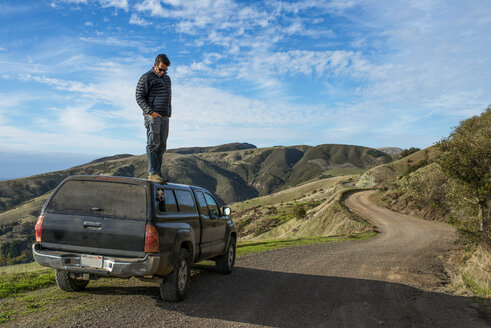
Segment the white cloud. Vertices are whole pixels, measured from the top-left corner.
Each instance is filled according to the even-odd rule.
[[[472,1],[450,6],[444,1],[420,2],[411,2],[411,5],[399,4],[388,6],[373,1],[367,3],[365,16],[370,18],[373,33],[385,39],[386,50],[382,59],[390,69],[378,70],[376,82],[367,86],[364,91],[365,97],[379,100],[379,103],[391,103],[395,106],[409,110],[414,118],[428,117],[432,115],[457,116],[464,117],[478,113],[489,104],[491,65],[490,57],[481,55],[491,51],[491,43],[489,15],[482,8],[482,3]]]
[[[97,1],[101,7],[105,8],[109,7],[113,7],[119,9],[128,10],[129,6],[128,4],[128,0],[97,0]],[[89,1],[85,0],[55,0],[50,4],[52,8],[57,8],[59,4],[74,4],[79,5],[81,4],[86,5],[90,3]]]
[[[79,39],[84,42],[111,46],[126,47],[133,47],[146,48],[145,44],[139,41],[135,40],[125,39],[113,37],[102,38],[86,37],[80,37]]]
[[[138,33],[143,30],[152,33],[170,29],[179,55],[170,73],[173,80],[173,114],[169,143],[172,147],[213,144],[240,140],[264,145],[296,143],[300,139],[314,144],[330,142],[354,143],[358,140],[374,145],[425,146],[444,134],[445,127],[425,125],[438,115],[436,122],[456,121],[479,112],[489,104],[491,67],[490,58],[490,18],[478,3],[444,5],[441,1],[382,4],[376,1],[324,1],[318,0],[295,2],[269,1],[260,4],[227,0],[211,1],[144,0],[131,5],[126,1],[74,1],[70,3],[129,9],[123,22],[152,28],[128,28],[128,34],[114,32],[116,21],[106,31],[98,24],[98,34],[44,43],[24,54],[33,56],[29,73],[20,77],[31,85],[40,83],[50,87],[70,105],[66,107],[57,103],[52,114],[58,127],[84,137],[93,135],[93,140],[113,142],[112,138],[99,138],[94,135],[108,135],[113,128],[126,130],[144,140],[141,111],[134,100],[136,80],[145,71],[141,63],[152,61],[146,54],[160,49],[161,43]],[[26,63],[0,49],[0,75],[16,77]],[[116,51],[109,57],[89,57],[88,48]],[[27,105],[21,98],[7,106]],[[0,124],[4,124],[9,117],[0,111]],[[51,143],[50,134],[40,134],[40,139]],[[389,136],[385,143],[376,133]]]
[[[146,11],[150,11],[150,12],[152,16],[163,17],[168,17],[169,13],[162,8],[160,0],[144,0],[143,2],[139,3],[136,4],[135,7],[137,10],[142,12]]]
[[[132,24],[141,26],[145,27],[146,26],[152,25],[152,23],[142,18],[135,14],[132,14],[130,18],[129,23]]]
[[[215,88],[196,85],[176,85],[173,92],[173,118],[181,125],[187,122],[194,122],[211,126],[215,124],[224,125],[232,125],[248,126],[252,124],[256,126],[271,125],[279,126],[285,123],[300,119],[295,112],[291,111],[288,105],[265,101],[258,100],[238,95]]]
[[[128,1],[126,0],[99,0],[100,5],[104,8],[109,7],[114,7],[119,9],[128,10]]]
[[[53,1],[56,2],[61,3],[78,4],[87,4],[87,0],[55,0],[57,1]]]
[[[42,76],[34,76],[30,74],[19,74],[19,79],[25,81],[31,80],[46,84],[52,86],[58,90],[65,91],[77,92],[86,93],[93,93],[97,92],[95,87],[92,85],[87,85],[83,83],[78,81],[74,81],[64,80]]]
[[[9,126],[0,126],[0,143],[2,146],[2,150],[17,150],[32,151],[32,149],[57,152],[69,149],[73,153],[87,153],[91,154],[96,153],[105,154],[128,153],[143,154],[145,151],[145,138],[143,132],[141,133],[142,137],[131,135],[127,137],[116,136],[114,137],[108,137],[96,134],[76,132],[62,135],[56,132],[39,132],[35,129],[25,129]]]
[[[18,92],[14,93],[0,93],[0,109],[1,111],[10,112],[17,107],[24,101],[22,100],[28,99],[29,95],[28,93],[22,92]]]
[[[136,10],[143,13],[150,13],[151,16],[165,18],[170,18],[178,20],[179,31],[184,33],[195,34],[198,30],[203,29],[214,31],[248,28],[252,26],[264,26],[269,18],[271,13],[262,12],[257,10],[253,5],[241,5],[231,0],[209,1],[196,0],[178,1],[145,0],[135,5]]]
[[[94,111],[90,111],[88,107],[66,107],[68,108],[54,109],[58,112],[59,122],[61,126],[61,131],[64,131],[70,134],[81,133],[89,133],[98,132],[106,128],[105,119],[105,115],[101,112]],[[49,126],[53,127],[53,123],[51,121]]]

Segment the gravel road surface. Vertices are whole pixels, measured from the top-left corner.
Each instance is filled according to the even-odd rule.
[[[491,327],[491,323],[479,309],[472,299],[448,295],[441,292],[446,277],[442,268],[442,256],[454,247],[455,231],[449,226],[395,213],[375,206],[368,199],[369,191],[352,194],[345,203],[349,208],[374,224],[380,233],[368,240],[336,243],[328,243],[280,249],[245,256],[238,259],[233,273],[229,275],[219,275],[210,267],[199,267],[192,278],[189,296],[182,303],[168,303],[160,300],[157,285],[141,283],[133,279],[124,286],[93,287],[89,284],[87,291],[87,301],[102,304],[89,311],[83,310],[65,317],[61,316],[51,327],[249,327],[262,326],[285,327]],[[14,326],[24,326],[34,323],[25,321],[8,324]]]

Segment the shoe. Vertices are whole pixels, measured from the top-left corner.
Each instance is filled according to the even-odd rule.
[[[159,183],[164,184],[168,182],[168,179],[164,178],[162,175],[158,174],[149,174],[149,175],[147,179],[151,181]]]
[[[161,175],[159,175],[160,180],[162,184],[165,184],[169,182],[169,180],[165,177]]]

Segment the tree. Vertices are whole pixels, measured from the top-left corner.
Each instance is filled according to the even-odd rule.
[[[482,114],[460,122],[460,123],[448,137],[435,144],[440,153],[437,160],[443,171],[451,177],[459,181],[479,208],[479,216],[483,240],[491,246],[491,234],[489,205],[491,198],[491,105]]]
[[[403,158],[408,156],[412,154],[421,150],[420,148],[411,147],[411,148],[403,150],[400,154],[400,158]]]

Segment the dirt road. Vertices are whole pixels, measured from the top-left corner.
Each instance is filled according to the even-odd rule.
[[[210,268],[201,268],[193,278],[188,298],[180,303],[167,303],[159,300],[157,287],[137,282],[120,287],[88,287],[86,298],[100,305],[88,311],[82,310],[65,317],[61,316],[52,326],[101,327],[238,327],[261,326],[294,327],[491,327],[491,322],[478,312],[477,305],[467,298],[447,295],[439,291],[446,278],[443,272],[439,254],[443,254],[453,247],[453,242],[456,237],[452,228],[442,224],[421,220],[378,208],[368,201],[368,192],[351,195],[345,203],[348,207],[374,224],[380,233],[369,240],[313,245],[280,249],[246,256],[238,259],[236,270],[230,275],[218,275]],[[26,326],[34,321],[23,321],[9,324]]]

